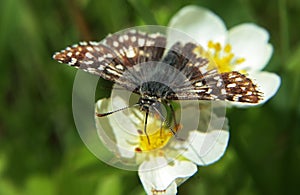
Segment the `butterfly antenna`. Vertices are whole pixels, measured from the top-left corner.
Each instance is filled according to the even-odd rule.
[[[102,117],[107,116],[120,111],[133,107],[138,106],[138,104],[134,104],[134,105],[124,107],[110,112],[104,113],[96,113],[97,118],[98,117]]]

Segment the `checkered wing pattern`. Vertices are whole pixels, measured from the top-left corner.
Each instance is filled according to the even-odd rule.
[[[257,103],[262,99],[262,93],[258,90],[256,85],[252,81],[244,75],[236,71],[223,73],[219,73],[217,69],[209,66],[209,60],[200,53],[204,52],[201,47],[193,43],[189,43],[182,45],[178,42],[170,49],[162,61],[173,66],[184,74],[186,78],[185,82],[182,82],[180,86],[174,88],[174,93],[170,93],[167,97],[167,99],[174,100],[174,99],[183,100],[224,100],[240,102]]]
[[[158,33],[153,34],[149,34],[134,30],[130,30],[123,33],[110,35],[101,42],[81,42],[54,54],[53,58],[59,62],[67,64],[83,70],[84,71],[94,74],[118,84],[129,90],[133,90],[139,83],[132,83],[132,79],[129,81],[123,78],[123,73],[130,68],[141,63],[151,61],[158,61],[162,58],[166,44],[166,37]]]
[[[111,81],[123,87],[136,93],[140,93],[140,90],[136,87],[141,85],[142,80],[136,76],[139,69],[134,66],[146,62],[157,62],[154,73],[160,73],[160,76],[166,76],[171,75],[172,79],[176,77],[175,73],[169,73],[164,75],[158,70],[161,63],[171,65],[184,75],[186,79],[180,83],[173,84],[172,90],[164,97],[156,97],[157,99],[164,98],[167,100],[223,100],[252,103],[258,103],[262,98],[262,94],[251,80],[244,75],[238,72],[219,73],[217,69],[209,67],[209,60],[201,54],[202,48],[193,43],[187,43],[183,45],[180,43],[175,43],[165,55],[166,37],[158,33],[150,34],[145,33],[135,30],[129,30],[121,33],[110,35],[100,42],[82,42],[67,48],[55,54],[53,58],[58,61],[83,70],[90,73],[95,74],[103,78]],[[144,89],[150,91],[156,90],[158,86],[148,85],[154,89]]]

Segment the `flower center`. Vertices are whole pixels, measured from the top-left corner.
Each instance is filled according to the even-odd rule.
[[[153,134],[149,135],[148,134],[148,139],[146,135],[143,135],[145,134],[139,136],[139,147],[136,148],[136,151],[139,152],[149,151],[161,148],[166,145],[172,136],[172,134],[169,129],[167,130],[163,128],[158,130]],[[149,142],[148,140],[149,138]]]
[[[222,45],[218,42],[209,41],[208,44],[208,52],[209,56],[213,59],[220,73],[225,72],[229,72],[234,70],[236,66],[244,62],[245,60],[245,58],[236,58],[234,54],[233,52],[232,54],[232,49],[230,44],[226,44],[222,49]],[[212,68],[214,67],[209,67]]]
[[[157,130],[153,133],[147,136],[141,132],[140,131],[139,142],[139,146],[135,148],[135,151],[138,152],[152,151],[153,150],[163,148],[169,141],[173,136],[173,134],[169,128],[161,126],[163,127],[156,129]],[[178,129],[180,125],[177,126],[174,131],[177,132]]]

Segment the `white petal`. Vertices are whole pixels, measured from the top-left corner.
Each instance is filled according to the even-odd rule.
[[[269,39],[269,33],[265,29],[253,24],[246,23],[248,24],[242,24],[230,29],[229,34],[229,38],[228,42],[231,44],[233,53],[238,57],[245,58],[246,61],[242,64],[238,66],[238,70],[245,69],[250,71],[261,70],[266,66],[272,55],[273,49],[272,44],[268,43]]]
[[[146,192],[148,193],[154,190],[162,191],[168,189],[174,192],[174,186],[171,185],[176,185],[175,180],[178,178],[187,178],[195,174],[197,170],[197,166],[193,163],[189,161],[183,161],[175,160],[170,163],[163,157],[159,157],[157,158],[153,158],[148,161],[143,162],[140,166],[138,174]]]
[[[263,71],[265,72],[261,72],[249,73],[249,77],[254,79],[255,82],[259,85],[259,89],[263,92],[264,96],[264,100],[260,103],[264,103],[267,101],[273,96],[275,95],[279,88],[281,83],[281,79],[277,74]]]
[[[207,165],[212,163],[216,161],[222,157],[227,147],[228,142],[229,138],[229,133],[228,131],[220,130],[211,130],[211,131],[204,133],[205,132],[194,131],[190,132],[189,138],[188,138],[190,142],[191,143],[187,149],[187,151],[183,153],[183,157],[184,156],[198,165]]]
[[[186,33],[198,42],[202,47],[206,48],[209,40],[213,40],[215,42],[219,42],[223,44],[227,36],[227,32],[226,27],[221,18],[209,10],[202,7],[194,6],[186,6],[174,15],[170,22],[168,26],[172,28],[175,28]],[[179,40],[183,42],[186,41],[186,37],[179,37],[174,34],[170,33],[168,35],[168,41],[173,43]]]
[[[264,72],[250,72],[248,76],[256,85],[257,83],[258,88],[262,93],[263,91],[263,99],[260,103],[256,104],[252,104],[240,103],[236,102],[232,103],[231,104],[238,107],[246,107],[255,106],[263,104],[268,101],[271,97],[275,95],[279,88],[281,83],[281,79],[277,74],[263,71]]]
[[[134,140],[138,140],[138,137],[128,131],[137,129],[132,121],[132,117],[128,117],[125,113],[120,111],[108,116],[107,115],[108,121],[104,123],[108,123],[111,127],[107,126],[108,124],[97,124],[103,128],[98,127],[99,134],[102,139],[109,140],[109,134],[113,133],[116,141],[110,138],[110,142],[106,141],[105,143],[110,143],[109,147],[110,149],[117,148],[119,154],[123,157],[128,158],[132,158],[135,154],[135,145],[131,144]],[[117,108],[121,108],[126,107],[125,101],[121,98],[117,96],[113,100],[107,99],[102,99],[97,102],[99,112],[103,113],[114,110]],[[128,140],[132,141],[130,144],[128,141]]]
[[[168,189],[162,190],[157,190],[153,188],[150,188],[151,185],[148,185],[146,189],[145,185],[144,184],[144,188],[147,194],[150,195],[156,194],[169,195],[176,195],[177,193],[177,185],[175,181],[174,181],[166,188]]]

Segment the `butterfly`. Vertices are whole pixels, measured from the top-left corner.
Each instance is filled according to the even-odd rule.
[[[120,33],[109,35],[100,42],[81,42],[54,54],[53,58],[59,62],[64,63],[89,73],[97,75],[141,96],[136,104],[141,110],[145,112],[144,132],[148,139],[147,130],[147,121],[149,113],[153,109],[159,112],[157,106],[163,103],[169,107],[173,116],[175,127],[177,124],[175,117],[175,112],[171,102],[175,100],[219,100],[236,102],[257,103],[262,100],[262,92],[259,91],[257,86],[247,76],[236,71],[220,73],[217,68],[212,68],[210,60],[199,52],[200,46],[192,42],[182,43],[179,41],[175,43],[168,49],[166,49],[167,39],[163,34],[157,33],[147,33],[137,30],[127,30]],[[127,108],[121,108],[121,109],[103,114],[96,113],[99,118]],[[177,133],[170,127],[173,134]]]

